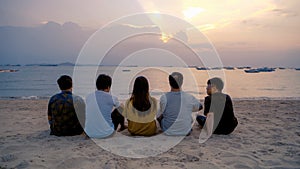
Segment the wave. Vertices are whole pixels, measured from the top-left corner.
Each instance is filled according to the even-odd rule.
[[[0,96],[0,100],[46,100],[50,99],[50,96],[15,96],[17,97],[13,96],[2,96],[1,98]]]

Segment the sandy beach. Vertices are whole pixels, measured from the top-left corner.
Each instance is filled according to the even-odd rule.
[[[0,100],[0,119],[1,123],[0,134],[0,168],[104,168],[108,169],[113,168],[144,168],[142,169],[153,168],[177,169],[185,168],[189,169],[204,168],[300,168],[300,107],[299,100],[234,100],[235,114],[239,121],[237,129],[230,135],[224,136],[214,135],[206,142],[202,144],[198,142],[200,131],[199,127],[195,124],[191,135],[184,138],[179,144],[167,151],[154,157],[140,158],[130,158],[116,155],[101,148],[90,139],[87,139],[83,136],[62,137],[50,136],[46,113],[48,100]]]

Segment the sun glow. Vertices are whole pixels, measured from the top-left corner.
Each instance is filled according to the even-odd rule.
[[[182,11],[183,14],[186,19],[190,19],[196,16],[202,12],[206,11],[202,8],[198,7],[188,7],[187,9]]]
[[[169,34],[162,32],[161,35],[160,40],[164,41],[163,42],[163,43],[167,43],[173,36],[170,34]]]

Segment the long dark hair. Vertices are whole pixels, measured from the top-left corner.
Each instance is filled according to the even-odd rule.
[[[148,81],[145,77],[141,76],[140,76],[135,79],[135,80],[132,94],[130,100],[131,100],[133,105],[136,109],[140,111],[144,111],[148,110],[151,106],[149,99],[149,86]]]

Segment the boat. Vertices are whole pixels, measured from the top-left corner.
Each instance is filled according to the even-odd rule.
[[[245,73],[257,73],[261,72],[257,69],[247,69],[249,70],[244,70]]]
[[[300,68],[295,68],[295,70],[300,71]]]
[[[247,73],[252,73],[267,72],[271,72],[275,71],[275,68],[272,68],[265,67],[261,68],[253,69],[243,70]]]
[[[125,69],[121,71],[125,72],[130,72],[130,70],[128,69]]]
[[[234,70],[236,68],[232,67],[223,67],[224,69],[229,70]]]
[[[221,70],[223,68],[221,67],[215,67],[211,68],[211,70]]]
[[[203,67],[196,67],[197,70],[209,70],[209,68]]]
[[[271,72],[275,71],[275,68],[271,68],[266,67],[262,68],[258,68],[257,70],[260,72]]]
[[[20,70],[8,69],[0,69],[0,73],[11,72],[16,72]]]

